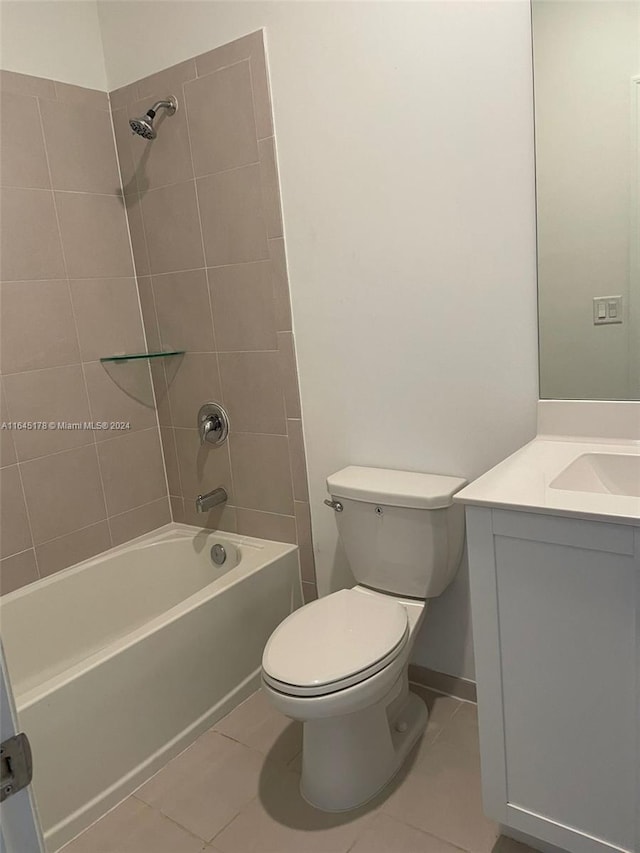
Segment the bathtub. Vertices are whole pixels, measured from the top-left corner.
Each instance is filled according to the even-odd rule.
[[[173,524],[2,597],[0,607],[2,636],[21,726],[30,738],[34,759],[34,790],[49,852],[55,851],[130,793],[258,687],[262,650],[273,629],[301,603],[298,557],[296,546]],[[223,565],[215,565],[209,554],[214,543],[222,543],[228,555]]]

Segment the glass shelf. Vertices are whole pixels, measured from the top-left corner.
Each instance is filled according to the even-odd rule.
[[[186,350],[170,350],[166,351],[162,351],[126,354],[119,354],[100,358],[100,362],[123,362],[131,360],[150,359],[175,356],[185,354]]]

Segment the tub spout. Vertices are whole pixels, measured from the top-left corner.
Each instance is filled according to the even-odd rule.
[[[195,502],[197,511],[203,513],[207,512],[214,507],[227,501],[228,496],[224,488],[219,487],[204,495],[198,495]]]

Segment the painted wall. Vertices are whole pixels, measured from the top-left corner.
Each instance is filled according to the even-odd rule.
[[[626,399],[639,393],[629,374],[630,317],[629,312],[631,205],[639,200],[632,192],[632,154],[635,143],[631,136],[631,77],[640,74],[640,5],[636,2],[585,3],[565,2],[535,2],[533,9],[535,59],[541,354],[541,395],[547,398]],[[622,294],[624,309],[624,324],[593,325],[593,297]]]
[[[352,581],[338,543],[333,515],[323,504],[326,475],[350,463],[477,476],[533,436],[537,394],[532,111],[529,7],[526,2],[334,3],[330,2],[155,3],[153,16],[143,1],[99,3],[109,86],[116,87],[261,27],[266,27],[294,320],[297,342],[318,582],[322,593]],[[432,605],[414,655],[415,662],[450,673],[473,677],[467,577],[464,566],[452,588]],[[137,51],[141,30],[154,50]]]
[[[53,79],[58,81],[106,91],[106,74],[96,0],[3,0],[0,4],[0,67],[6,70]]]

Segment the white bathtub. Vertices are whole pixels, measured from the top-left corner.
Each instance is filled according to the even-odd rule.
[[[34,757],[34,789],[49,852],[57,849],[136,788],[258,686],[262,650],[273,629],[301,603],[298,558],[295,546],[173,524],[2,597],[0,605],[2,635],[21,726],[30,738]],[[209,557],[212,544],[222,543],[228,554],[225,564],[217,567]]]

